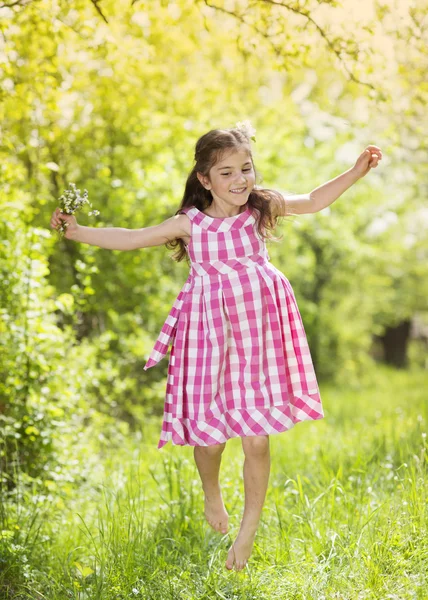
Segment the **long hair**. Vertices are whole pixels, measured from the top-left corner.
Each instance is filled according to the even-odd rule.
[[[197,172],[209,177],[210,169],[222,159],[225,153],[231,150],[238,150],[243,149],[247,150],[252,163],[256,179],[256,184],[248,197],[248,206],[255,210],[258,233],[264,239],[279,241],[283,236],[275,237],[270,233],[277,225],[279,219],[285,214],[285,210],[280,208],[285,206],[285,200],[282,194],[274,190],[259,187],[257,183],[259,176],[256,170],[252,156],[250,139],[241,129],[233,128],[231,129],[216,129],[210,131],[199,138],[195,147],[195,163],[187,179],[183,196],[180,206],[175,215],[179,215],[183,208],[194,206],[202,211],[208,208],[212,202],[213,198],[210,190],[205,189],[197,177]],[[189,261],[184,242],[181,238],[166,242],[166,248],[172,249],[179,246],[178,252],[172,256],[173,260],[179,262],[185,258]],[[276,206],[278,210],[271,210]]]

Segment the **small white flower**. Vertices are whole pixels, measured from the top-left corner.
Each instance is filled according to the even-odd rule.
[[[255,135],[256,131],[251,124],[252,123],[248,120],[244,120],[246,121],[236,123],[236,128],[249,138],[256,142]]]
[[[87,203],[92,209],[92,205],[89,201],[88,196],[88,192],[85,188],[82,196],[81,194],[81,190],[76,187],[75,183],[69,183],[69,187],[59,198],[59,206],[61,213],[71,215],[80,210]],[[65,230],[69,225],[64,220],[58,230],[60,237],[64,234]],[[91,216],[101,214],[98,210],[93,209],[89,214]]]

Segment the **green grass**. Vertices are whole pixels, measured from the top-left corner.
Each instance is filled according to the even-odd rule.
[[[269,489],[249,566],[242,572],[228,572],[224,566],[227,550],[237,533],[244,502],[242,475],[243,455],[240,438],[229,440],[222,458],[221,479],[225,503],[230,515],[230,533],[226,536],[213,532],[203,518],[203,497],[191,447],[167,446],[160,451],[156,448],[160,430],[160,419],[147,422],[139,435],[129,436],[124,446],[94,457],[89,441],[79,441],[70,460],[80,461],[73,467],[84,473],[84,483],[78,488],[71,482],[40,497],[17,497],[9,521],[9,537],[4,545],[0,587],[0,598],[94,599],[246,599],[300,599],[304,600],[355,599],[428,599],[427,470],[427,372],[401,372],[382,367],[367,375],[359,391],[320,386],[326,418],[320,421],[299,423],[290,431],[270,437],[272,462]]]

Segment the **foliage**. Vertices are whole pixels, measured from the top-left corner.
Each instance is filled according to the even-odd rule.
[[[53,449],[53,435],[59,435],[67,405],[67,390],[62,386],[58,376],[63,368],[67,349],[72,342],[73,336],[70,328],[61,330],[56,323],[56,312],[66,311],[73,299],[70,295],[59,296],[56,300],[51,297],[53,288],[44,284],[48,271],[46,253],[49,235],[45,229],[31,227],[16,207],[10,202],[8,215],[1,225],[0,268],[2,283],[1,289],[0,336],[0,388],[1,456],[3,484],[14,486],[12,471],[22,469],[33,478],[49,470],[49,462]]]
[[[156,450],[160,419],[146,419],[142,433],[119,432],[114,446],[98,438],[92,425],[80,438],[69,440],[74,464],[70,468],[81,475],[74,481],[60,480],[55,489],[29,496],[24,482],[10,502],[3,494],[3,537],[0,554],[0,592],[3,598],[44,596],[52,600],[92,598],[102,600],[125,598],[191,598],[212,597],[268,599],[297,598],[425,598],[428,592],[427,551],[427,415],[425,399],[426,375],[423,371],[402,372],[383,367],[374,376],[367,374],[358,393],[326,384],[321,389],[327,414],[321,422],[299,424],[287,433],[271,436],[271,475],[266,502],[249,566],[243,573],[229,573],[224,567],[227,551],[238,529],[244,503],[242,476],[243,455],[239,438],[228,441],[223,457],[220,478],[231,527],[225,537],[212,531],[203,517],[203,494],[190,447]]]
[[[213,126],[231,125],[248,113],[259,133],[254,155],[266,186],[304,192],[349,167],[362,146],[371,140],[383,147],[385,172],[374,172],[317,216],[306,215],[283,226],[286,242],[272,249],[272,257],[283,269],[297,291],[319,378],[356,381],[370,363],[371,339],[388,325],[424,309],[428,278],[424,230],[423,187],[424,158],[416,150],[421,141],[416,130],[407,131],[393,111],[405,75],[400,71],[388,78],[387,98],[370,95],[364,85],[355,86],[366,63],[365,79],[378,89],[379,73],[386,73],[391,65],[367,50],[367,39],[374,43],[375,33],[363,20],[357,34],[362,44],[359,55],[349,43],[341,43],[334,15],[341,10],[334,3],[320,11],[312,24],[318,26],[303,34],[302,23],[311,19],[306,8],[289,17],[297,29],[277,33],[275,49],[284,35],[283,57],[295,56],[284,73],[274,59],[275,51],[265,39],[259,53],[247,52],[254,38],[254,22],[244,29],[238,47],[233,36],[238,11],[249,22],[257,16],[260,30],[270,35],[285,9],[260,4],[259,12],[247,14],[244,1],[224,10],[197,3],[136,3],[117,11],[116,3],[103,2],[103,21],[90,3],[80,0],[73,8],[42,2],[6,10],[5,65],[3,80],[10,90],[3,104],[6,136],[1,157],[7,195],[23,189],[30,193],[34,226],[47,228],[49,214],[67,180],[81,181],[103,211],[99,226],[141,227],[155,225],[176,211],[197,136]],[[134,252],[114,252],[67,242],[52,251],[49,279],[59,294],[76,294],[80,276],[88,282],[76,329],[78,340],[116,331],[118,314],[129,327],[120,337],[131,335],[133,323],[156,336],[186,276],[186,265],[174,265],[163,248],[148,248]],[[336,52],[327,43],[325,65],[311,50],[315,38],[329,29]],[[353,85],[329,65],[336,58],[342,63],[353,58]],[[34,84],[33,73],[42,67],[49,76],[45,85]],[[419,46],[408,56],[409,75],[422,50]],[[386,14],[382,13],[390,37],[397,36]],[[164,378],[167,365],[162,364],[157,372]],[[333,101],[335,115],[326,112]],[[410,152],[401,139],[416,149]],[[344,24],[343,41],[349,33]],[[324,27],[330,18],[335,25]],[[372,111],[376,119],[366,119]],[[403,158],[409,166],[402,169]]]
[[[68,436],[75,436],[96,414],[99,424],[104,420],[99,413],[105,413],[113,427],[117,418],[132,422],[142,419],[141,409],[144,404],[144,394],[138,389],[137,375],[151,346],[147,335],[133,323],[121,322],[116,318],[116,332],[105,332],[93,344],[85,340],[78,342],[75,335],[81,310],[90,291],[84,264],[77,266],[83,274],[75,288],[75,296],[65,293],[54,296],[52,286],[47,283],[48,269],[47,256],[55,240],[43,229],[30,226],[23,221],[22,214],[10,204],[7,218],[2,224],[2,240],[0,259],[0,271],[2,278],[0,324],[0,400],[2,484],[11,489],[16,483],[16,473],[23,472],[30,478],[40,478],[45,481],[59,478],[57,467],[62,445]],[[128,331],[130,325],[135,333],[119,344],[121,329]],[[148,399],[157,390],[155,386],[147,392]],[[108,439],[109,430],[105,429],[102,434]]]

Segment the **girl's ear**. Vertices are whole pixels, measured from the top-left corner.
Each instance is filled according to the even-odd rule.
[[[204,188],[209,189],[207,186],[209,186],[209,182],[208,178],[204,176],[199,172],[197,172],[197,177],[201,184]]]

